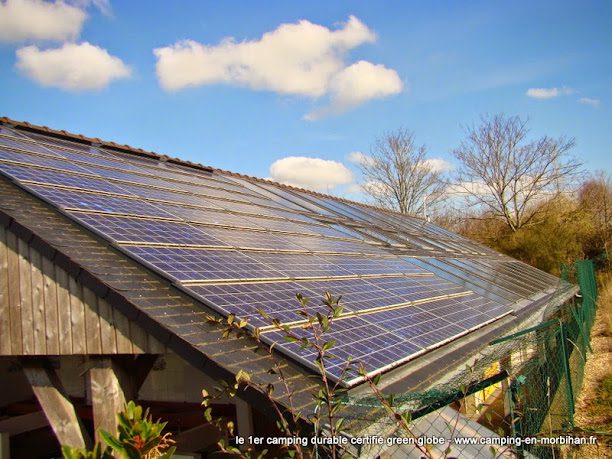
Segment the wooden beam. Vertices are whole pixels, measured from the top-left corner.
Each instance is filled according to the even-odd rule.
[[[24,372],[40,405],[60,444],[78,448],[91,447],[91,442],[89,436],[80,421],[74,407],[55,372],[47,363],[40,359],[23,359],[22,363]]]
[[[90,359],[89,379],[88,377],[93,412],[94,426],[96,441],[103,441],[98,432],[101,429],[115,436],[118,436],[117,423],[117,414],[122,411],[126,403],[126,398],[122,382],[126,380],[121,371],[111,358],[107,357]]]
[[[172,439],[176,442],[177,452],[179,453],[191,453],[195,451],[199,451],[216,444],[223,436],[217,427],[213,424],[206,423],[173,436]]]
[[[122,382],[127,400],[137,400],[139,391],[151,370],[160,356],[156,354],[140,354],[136,355],[117,355],[112,357],[114,363],[117,364],[122,371],[121,376],[129,375],[129,378]]]
[[[145,379],[158,357],[157,355],[142,355],[138,356],[111,356],[89,357],[89,384],[96,437],[96,441],[103,441],[99,435],[100,428],[116,436],[118,434],[117,427],[117,414],[124,409],[126,402],[138,399],[138,392]]]
[[[43,411],[37,411],[31,413],[9,417],[0,421],[0,432],[8,433],[11,436],[17,435],[39,429],[48,426],[49,423]]]

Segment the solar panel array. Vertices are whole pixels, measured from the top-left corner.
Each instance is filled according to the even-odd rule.
[[[331,379],[339,378],[348,358],[362,362],[371,375],[388,370],[513,312],[520,302],[556,285],[557,279],[422,220],[219,171],[210,172],[88,144],[2,127],[0,133],[0,172],[64,212],[68,216],[113,243],[117,248],[165,277],[202,302],[204,308],[212,308],[225,315],[232,313],[260,329],[263,339],[296,361],[313,368],[313,353],[283,339],[281,334],[259,311],[264,311],[302,336],[313,336],[298,311],[297,292],[311,299],[310,312],[325,312],[320,300],[326,291],[342,297],[343,313],[336,321],[328,339],[338,341],[328,371]],[[362,379],[354,376],[347,385],[358,384]]]

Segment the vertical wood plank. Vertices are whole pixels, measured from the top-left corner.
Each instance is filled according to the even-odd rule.
[[[55,265],[55,276],[57,283],[58,326],[59,353],[63,355],[68,355],[72,354],[71,316],[71,300],[70,296],[68,274],[62,269]]]
[[[134,354],[147,353],[147,335],[143,329],[137,325],[132,321],[130,321],[130,336],[132,344],[132,351]]]
[[[7,231],[7,259],[8,269],[7,273],[9,287],[8,290],[10,317],[10,329],[11,353],[14,355],[19,355],[23,353],[23,346],[21,320],[21,312],[19,268],[18,242],[17,238],[12,232]]]
[[[86,354],[85,328],[85,316],[84,305],[81,299],[82,297],[82,288],[73,277],[69,277],[68,282],[69,282],[70,302],[71,320],[72,350],[72,354]]]
[[[46,333],[44,293],[42,267],[42,258],[39,252],[31,248],[29,250],[31,270],[31,285],[32,299],[33,321],[34,354],[38,355],[47,355],[45,331]]]
[[[21,309],[21,321],[23,352],[24,355],[34,355],[35,351],[34,342],[34,333],[31,284],[32,280],[31,271],[31,267],[29,257],[29,246],[22,240],[18,238],[19,268],[19,285]]]
[[[9,355],[11,351],[10,322],[9,284],[8,277],[8,250],[6,242],[6,231],[4,227],[0,226],[0,355]]]
[[[45,321],[46,327],[45,332],[45,336],[47,351],[48,355],[56,355],[60,354],[60,349],[58,336],[59,332],[58,313],[58,291],[57,282],[54,276],[55,273],[53,263],[48,258],[43,257],[42,262],[43,282],[45,310]]]
[[[117,349],[118,353],[125,354],[132,354],[132,344],[130,340],[130,324],[127,318],[122,314],[118,311],[111,307],[115,326],[116,335]]]
[[[113,320],[113,312],[108,302],[102,299],[98,299],[98,311],[100,315],[100,335],[102,351],[103,354],[115,354],[118,352],[117,347],[117,343]]]
[[[152,335],[148,335],[148,347],[147,351],[148,353],[157,354],[164,354],[166,349],[164,345],[153,336]]]
[[[98,311],[98,304],[96,295],[91,290],[86,287],[82,287],[83,297],[85,324],[85,331],[86,353],[89,354],[101,354],[102,350],[100,336],[100,319]]]

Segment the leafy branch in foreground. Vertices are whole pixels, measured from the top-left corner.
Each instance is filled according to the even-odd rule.
[[[109,459],[115,457],[127,459],[168,459],[172,457],[176,449],[170,433],[162,434],[166,424],[159,421],[153,421],[148,409],[143,412],[143,408],[131,401],[126,404],[124,411],[117,414],[118,422],[118,438],[101,429],[99,431],[101,437],[108,446],[104,447],[98,442],[91,451],[84,449],[62,446],[62,453],[65,459]]]
[[[259,314],[272,324],[273,328],[282,332],[287,342],[296,343],[302,350],[311,349],[316,355],[313,363],[318,373],[316,377],[320,384],[316,392],[312,394],[314,403],[313,413],[308,416],[313,425],[315,434],[321,434],[331,437],[341,434],[344,419],[337,416],[341,407],[339,396],[346,392],[342,383],[347,377],[353,366],[352,362],[347,362],[337,382],[331,381],[327,375],[326,366],[329,359],[335,358],[331,351],[335,345],[335,341],[325,339],[334,322],[342,313],[341,298],[326,292],[321,304],[323,312],[311,312],[308,299],[300,294],[295,295],[301,307],[296,311],[303,319],[297,328],[292,328],[261,310]],[[232,397],[242,390],[253,387],[266,395],[277,418],[276,425],[279,431],[287,437],[303,437],[301,427],[304,416],[296,407],[294,398],[295,390],[285,370],[287,364],[280,361],[274,351],[275,343],[269,346],[262,342],[260,329],[255,329],[252,334],[257,342],[257,350],[264,349],[273,364],[267,373],[278,376],[276,385],[271,383],[263,384],[254,382],[246,371],[241,370],[237,373],[234,384],[222,383],[215,396],[203,391],[206,420],[216,423],[221,428],[233,436],[233,423],[223,423],[212,419],[212,401],[225,395]],[[318,454],[316,447],[325,448],[325,454],[334,459],[342,456],[339,445],[333,444],[328,446],[304,445],[298,442],[291,445],[283,445],[282,450],[287,457],[300,459],[313,457]],[[233,335],[242,336],[249,334],[246,319],[238,320],[233,313],[226,318],[208,317],[208,322],[224,326],[223,338]],[[218,444],[221,451],[245,458],[263,457],[268,450],[261,451],[258,456],[251,445],[244,452],[222,440]],[[312,336],[303,336],[295,330],[303,330]],[[279,387],[282,395],[276,396]],[[283,398],[283,403],[278,399]]]

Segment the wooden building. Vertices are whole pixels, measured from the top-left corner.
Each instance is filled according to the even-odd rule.
[[[273,411],[263,388],[272,383],[281,404],[286,398],[284,386],[269,370],[275,365],[267,352],[256,352],[257,343],[251,336],[223,337],[224,327],[207,320],[208,316],[224,317],[224,309],[193,293],[196,282],[133,254],[135,245],[161,250],[200,250],[199,254],[271,255],[267,267],[279,259],[327,260],[320,264],[323,274],[291,273],[279,278],[255,278],[237,264],[235,279],[206,280],[199,286],[258,285],[262,289],[248,298],[263,302],[267,291],[294,283],[372,283],[398,279],[422,296],[384,302],[346,315],[346,323],[384,311],[395,312],[448,302],[444,328],[460,330],[437,339],[427,326],[414,339],[398,340],[366,355],[383,355],[384,348],[400,349],[399,344],[412,343],[415,351],[388,364],[383,362],[376,371],[385,373],[380,386],[390,393],[426,387],[489,341],[537,314],[556,289],[558,280],[427,223],[407,220],[404,233],[400,216],[327,196],[212,169],[120,145],[2,118],[0,126],[0,457],[58,457],[60,444],[90,446],[99,428],[114,432],[116,414],[127,400],[136,400],[167,422],[177,441],[178,451],[187,457],[199,457],[216,438],[216,432],[204,423],[201,389],[212,391],[219,380],[233,381],[239,369],[249,373],[252,383],[235,398],[218,401],[214,412],[236,420],[239,435],[269,435]],[[207,188],[210,203],[217,194],[226,211],[187,204],[184,212],[218,212],[218,216],[279,224],[264,230],[205,220],[187,223],[166,217],[134,215],[114,208],[120,200],[152,209],[177,205],[159,197],[142,197],[90,188],[107,183],[125,190],[132,185],[119,175],[132,168],[136,178],[156,179],[137,168],[153,168],[184,187],[191,186],[198,180],[218,180]],[[192,232],[207,231],[226,243],[209,249],[201,244],[176,243],[177,231],[131,233],[131,241],[112,236],[84,220],[88,217],[129,220],[130,224],[187,225]],[[298,351],[288,347],[274,353],[293,389],[293,405],[307,416],[317,384],[310,361]],[[475,271],[479,263],[500,267],[497,277],[481,272],[468,275],[459,260],[469,258]],[[293,238],[306,249],[270,249],[271,244]],[[376,263],[377,272],[349,272],[355,262]],[[396,226],[395,231],[350,215],[366,214]],[[114,175],[105,180],[95,179],[94,166]],[[183,199],[197,197],[194,191],[174,190]],[[366,390],[355,380],[350,391],[357,394]],[[152,188],[160,194],[172,192],[161,184]],[[278,262],[275,268],[282,273],[291,264]],[[82,210],[97,198],[106,203]],[[482,318],[475,319],[477,298],[482,311]],[[383,271],[384,262],[397,271]],[[155,241],[142,239],[147,234],[156,236]],[[91,156],[91,167],[82,159]],[[347,348],[359,348],[349,341]],[[330,256],[336,263],[331,271]]]

